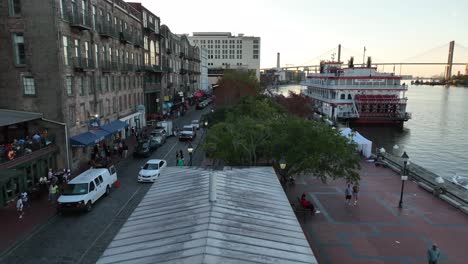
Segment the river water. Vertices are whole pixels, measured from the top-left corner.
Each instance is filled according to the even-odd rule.
[[[373,142],[373,150],[383,147],[389,152],[399,155],[406,151],[411,161],[445,178],[450,178],[456,173],[461,176],[468,176],[468,88],[458,87],[430,86],[420,85],[422,86],[410,86],[407,93],[408,101],[407,111],[412,113],[412,119],[405,124],[403,129],[385,126],[364,126],[356,127],[357,131]],[[297,92],[302,88],[298,85],[282,86],[279,91],[286,95],[289,90]],[[393,145],[398,145],[399,149],[393,150]]]

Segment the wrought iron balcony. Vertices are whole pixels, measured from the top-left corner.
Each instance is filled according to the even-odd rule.
[[[160,65],[151,65],[153,66],[153,70],[156,72],[163,72],[163,67]]]
[[[68,19],[70,23],[71,26],[81,30],[91,30],[91,26],[92,26],[90,17],[88,13],[83,13],[75,11],[76,12],[69,11],[68,14]]]
[[[188,73],[189,72],[185,69],[181,68],[179,73],[182,75],[184,75]]]
[[[156,30],[155,31],[155,27],[154,23],[147,22],[147,25],[143,28],[149,32],[155,32]]]
[[[168,54],[172,54],[172,49],[168,48],[166,48],[166,53]]]
[[[185,58],[185,53],[184,52],[180,52],[179,55],[180,58]]]
[[[94,70],[95,66],[94,62],[93,60],[89,58],[79,57],[73,57],[72,60],[74,69],[77,71],[85,71]]]
[[[100,35],[105,38],[116,37],[116,34],[114,29],[112,25],[110,24],[101,22],[97,24],[97,29]]]
[[[144,44],[142,36],[138,35],[136,35],[133,37],[133,41],[134,47],[141,47],[139,48],[143,47]]]
[[[132,34],[129,34],[131,33],[125,31],[121,31],[120,33],[119,31],[119,38],[122,43],[132,43],[133,39]]]

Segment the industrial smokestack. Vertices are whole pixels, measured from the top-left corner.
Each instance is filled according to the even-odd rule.
[[[342,61],[341,60],[341,44],[339,44],[338,49],[338,62]]]
[[[277,71],[280,71],[280,54],[278,51],[277,56]]]

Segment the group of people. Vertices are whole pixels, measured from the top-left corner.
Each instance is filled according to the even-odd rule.
[[[351,185],[349,182],[345,190],[345,203],[349,205],[351,204],[352,200],[354,200],[354,205],[357,205],[358,201],[359,186],[357,183],[352,186]]]
[[[14,139],[13,142],[2,144],[0,146],[0,161],[4,160],[7,161],[13,160],[18,157],[28,154],[45,146],[50,142],[47,139],[47,130],[42,133],[37,132],[29,136],[29,135],[19,139]]]
[[[91,154],[90,165],[94,167],[106,164],[111,161],[112,155],[117,156],[121,158],[126,158],[128,154],[128,146],[123,139],[117,138],[113,143],[112,147],[108,145],[104,142],[95,145]]]
[[[46,175],[43,175],[40,177],[38,182],[40,194],[48,194],[48,200],[55,204],[56,200],[60,191],[60,187],[64,188],[64,185],[68,183],[71,178],[71,169],[65,169],[59,170],[55,172],[50,167]],[[30,207],[29,196],[28,192],[24,191],[18,196],[16,206],[20,219],[23,218],[25,206]]]

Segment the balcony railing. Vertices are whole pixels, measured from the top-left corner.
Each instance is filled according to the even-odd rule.
[[[168,54],[172,54],[172,49],[168,48],[166,50],[167,55]]]
[[[91,58],[77,57],[73,57],[72,60],[74,69],[79,71],[92,70],[95,68],[94,60],[90,59]]]
[[[88,13],[75,12],[69,11],[68,14],[68,19],[72,27],[73,27],[77,28],[81,30],[90,30],[91,28],[91,21],[90,17]]]
[[[179,55],[180,58],[185,58],[185,53],[184,52],[180,52]]]
[[[135,47],[143,47],[144,44],[142,36],[138,35],[135,35],[133,38],[133,43]]]
[[[154,71],[157,72],[163,72],[163,67],[160,65],[152,65]]]
[[[132,34],[129,34],[131,33],[125,31],[121,31],[120,33],[119,31],[119,38],[121,42],[126,43],[132,43],[133,39]]]
[[[146,30],[151,32],[155,32],[155,27],[154,23],[147,22],[147,25],[143,28]]]
[[[97,29],[99,33],[102,37],[108,38],[112,37],[116,37],[116,34],[114,29],[112,25],[108,23],[104,22],[102,22],[97,24]]]

